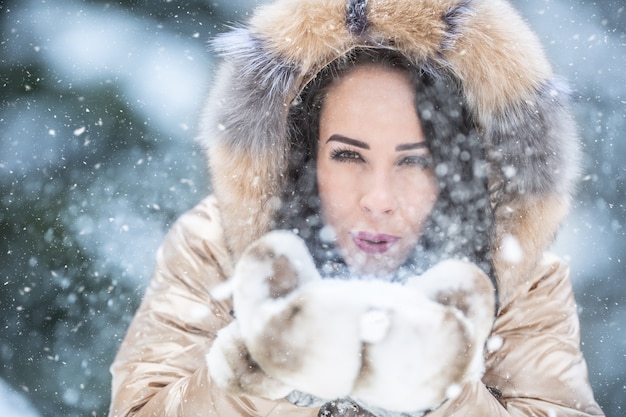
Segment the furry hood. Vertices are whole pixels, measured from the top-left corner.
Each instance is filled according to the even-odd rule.
[[[489,185],[496,226],[493,248],[493,259],[502,305],[524,285],[550,243],[567,212],[577,170],[578,136],[567,105],[569,96],[566,86],[555,77],[536,36],[510,4],[502,0],[278,0],[258,9],[246,24],[218,37],[213,45],[222,58],[201,124],[200,140],[207,149],[213,189],[219,204],[228,246],[235,258],[254,240],[269,230],[281,197],[282,177],[287,167],[288,135],[287,117],[290,104],[302,89],[324,66],[356,47],[392,48],[432,74],[444,70],[460,81],[464,98],[484,142],[489,166]]]

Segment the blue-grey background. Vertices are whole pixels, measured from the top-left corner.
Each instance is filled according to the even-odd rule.
[[[232,22],[243,21],[257,2],[227,0],[4,0],[0,6],[0,415],[5,416],[104,416],[108,409],[110,377],[108,367],[151,275],[156,249],[173,220],[210,192],[203,156],[194,141],[199,108],[212,79],[214,63],[205,42]],[[582,327],[582,343],[596,397],[609,417],[626,415],[626,237],[625,233],[626,119],[626,13],[624,1],[515,0],[516,4],[538,33],[557,70],[573,85],[576,99],[575,109],[584,143],[585,167],[573,210],[553,250],[570,261]]]

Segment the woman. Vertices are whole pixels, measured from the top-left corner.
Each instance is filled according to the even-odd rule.
[[[214,193],[176,223],[159,251],[154,277],[113,365],[112,416],[131,415],[315,416],[320,415],[479,415],[602,415],[588,384],[586,366],[579,348],[578,321],[566,265],[545,252],[567,210],[577,155],[576,132],[566,107],[566,93],[555,79],[534,36],[507,3],[500,1],[400,1],[281,0],[261,8],[246,26],[221,37],[215,45],[225,58],[207,109],[202,139],[207,143]],[[350,338],[350,314],[380,299],[371,288],[395,296],[382,310],[432,306],[432,318],[452,307],[456,318],[443,320],[440,333],[431,328],[423,343],[440,340],[439,347],[474,351],[452,356],[462,373],[444,377],[452,366],[432,358],[433,384],[410,380],[416,397],[441,380],[458,383],[420,409],[403,406],[407,380],[380,379],[395,385],[387,396],[363,388],[363,363],[344,352],[367,338],[373,351],[382,336],[368,325],[354,344]],[[328,384],[340,381],[350,360],[356,366],[356,382],[342,401],[319,393],[325,386],[295,370],[299,365],[258,365],[274,352],[261,331],[253,338],[255,313],[294,294],[328,304],[310,312],[312,319],[329,325],[317,327],[320,335],[337,328],[347,343],[311,337],[311,346],[297,351],[302,363],[317,363],[306,353],[335,351],[342,358]],[[295,263],[308,261],[287,252],[287,265],[269,277],[285,279],[265,282],[260,269],[268,259],[274,268],[282,258],[263,249],[273,229],[289,229],[303,238],[313,258],[307,271],[327,277],[346,276],[347,280],[307,278],[293,272]],[[447,275],[436,268],[449,258],[465,258],[481,269],[467,268],[467,282],[477,282],[462,300],[410,302]],[[481,276],[492,278],[498,290],[498,309],[488,343],[481,329],[487,319],[475,320],[474,304],[489,309],[489,291],[480,291]],[[383,360],[398,351],[387,349],[366,365],[379,392],[387,388],[375,381],[399,360]],[[232,298],[218,296],[219,285],[234,276],[235,319]],[[349,288],[363,290],[344,298],[346,314],[328,298]],[[302,330],[286,317],[272,332]],[[222,377],[237,369],[240,394]],[[485,367],[476,378],[476,356]],[[411,295],[405,303],[398,287]],[[371,274],[375,280],[353,280]],[[238,360],[248,367],[230,366]]]

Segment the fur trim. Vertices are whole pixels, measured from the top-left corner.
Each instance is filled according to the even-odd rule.
[[[578,137],[567,104],[569,97],[567,87],[555,77],[537,38],[506,0],[278,0],[259,8],[247,25],[220,36],[212,45],[224,59],[204,116],[200,140],[207,146],[214,190],[220,205],[230,248],[237,258],[249,243],[270,229],[273,214],[280,197],[288,153],[286,120],[290,103],[306,83],[325,65],[355,47],[382,47],[396,49],[418,65],[433,73],[451,73],[459,80],[468,106],[485,141],[490,169],[490,186],[497,224],[496,249],[496,273],[499,279],[504,303],[509,290],[523,282],[553,238],[568,209],[569,198],[578,170]],[[511,236],[519,243],[524,259],[512,267],[500,247]]]
[[[533,276],[532,272],[538,265],[546,248],[551,244],[555,237],[558,227],[568,212],[570,207],[568,194],[560,195],[554,194],[547,196],[520,196],[509,203],[498,206],[495,213],[496,225],[496,236],[493,244],[494,258],[494,266],[497,276],[500,304],[505,305],[519,286],[528,285]]]
[[[204,144],[208,147],[209,165],[211,171],[213,189],[220,203],[227,243],[236,256],[244,251],[247,245],[267,231],[280,196],[280,177],[284,169],[289,149],[286,144],[286,123],[289,102],[295,94],[298,73],[295,67],[275,59],[263,50],[263,44],[246,29],[238,29],[215,41],[214,46],[226,61],[216,76],[216,86],[208,99],[209,105],[201,122],[201,130]]]
[[[367,13],[367,0],[350,0],[348,4],[348,8],[346,16],[346,24],[349,31],[352,35],[358,37],[364,34],[368,26]]]
[[[571,139],[576,136],[575,126],[564,103],[569,94],[561,82],[548,81],[538,88],[536,92],[523,103],[513,102],[505,109],[491,113],[490,124],[483,124],[482,133],[487,146],[492,166],[498,167],[498,174],[507,194],[515,195],[536,194],[567,193],[578,173],[579,150],[576,142]]]

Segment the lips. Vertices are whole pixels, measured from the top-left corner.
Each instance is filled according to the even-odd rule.
[[[352,238],[356,246],[362,251],[368,254],[381,254],[386,252],[401,238],[397,236],[385,234],[377,234],[366,232],[358,232],[352,235]]]

